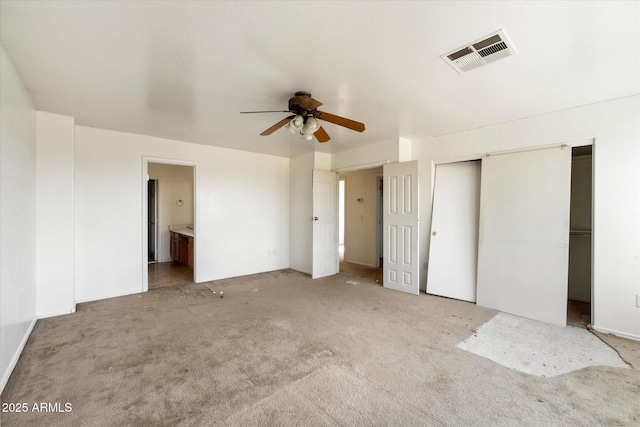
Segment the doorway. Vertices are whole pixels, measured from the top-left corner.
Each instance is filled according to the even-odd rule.
[[[158,262],[158,190],[159,180],[156,178],[150,178],[148,181],[148,257],[148,263],[154,263]]]
[[[377,281],[382,285],[382,230],[382,209],[381,188],[383,171],[382,167],[343,172],[339,176],[339,220],[340,270],[375,270],[368,273],[380,276]]]
[[[592,145],[572,147],[571,178],[570,230],[569,243],[569,263],[567,317],[567,323],[572,325],[585,327],[591,323],[592,303],[592,211],[593,201],[592,180],[593,160]]]
[[[185,164],[181,162],[167,163],[164,159],[159,161],[145,161],[144,165],[146,169],[144,215],[146,224],[143,242],[147,261],[143,273],[143,291],[150,289],[187,284],[195,282],[196,226],[195,180],[196,169],[195,164]],[[173,242],[179,242],[179,252],[175,251],[176,246]]]

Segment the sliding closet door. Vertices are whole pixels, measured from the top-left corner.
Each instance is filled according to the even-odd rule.
[[[566,319],[570,198],[571,148],[555,148],[485,157],[482,162],[478,267],[477,304],[524,317],[564,326]]]
[[[472,302],[476,301],[478,237],[481,160],[455,163],[441,164],[436,166],[433,206],[427,281],[427,293]]]

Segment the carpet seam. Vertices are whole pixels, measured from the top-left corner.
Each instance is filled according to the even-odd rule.
[[[393,393],[382,386],[365,377],[350,367],[345,365],[339,365],[344,367],[353,373],[358,377],[371,384],[376,388],[378,388],[382,390],[396,399],[406,404],[410,407],[422,414],[431,421],[439,423],[441,425],[446,425],[440,422],[434,418],[409,402],[401,398],[394,393]]]
[[[635,369],[634,366],[623,357],[618,350],[608,343],[595,333],[591,328],[587,327],[586,329],[593,335],[599,339],[602,342],[614,351],[615,351],[619,358],[631,369]]]
[[[240,415],[247,412],[265,401],[271,398],[277,394],[283,392],[288,388],[294,385],[299,382],[304,380],[319,371],[327,367],[333,365],[327,365],[313,371],[306,375],[300,378],[281,387],[277,390],[265,397],[255,402],[248,407],[240,411],[236,412],[228,417],[227,417],[226,421],[229,421],[233,417]]]

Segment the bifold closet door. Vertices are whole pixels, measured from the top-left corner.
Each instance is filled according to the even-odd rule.
[[[559,325],[566,326],[570,195],[571,163],[571,149],[567,147],[489,156],[482,159],[478,265],[477,304],[520,316]]]

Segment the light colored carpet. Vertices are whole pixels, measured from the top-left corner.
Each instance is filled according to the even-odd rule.
[[[330,425],[519,426],[640,426],[640,342],[599,333],[633,368],[623,369],[606,366],[592,366],[555,377],[541,377],[520,372],[456,347],[496,315],[496,311],[470,303],[422,294],[418,296],[383,289],[380,270],[342,263],[339,275],[314,280],[290,269],[198,284],[193,283],[78,305],[76,313],[38,321],[1,396],[1,402],[50,403],[72,403],[71,413],[14,412],[0,413],[2,427],[29,426],[123,426]]]
[[[560,327],[504,313],[499,313],[478,329],[476,333],[461,343],[457,347],[475,354],[489,359],[503,366],[541,377],[553,377],[591,366],[607,366],[625,369],[630,368],[614,350],[586,329],[572,326]]]
[[[378,426],[385,425],[420,426],[433,424],[426,414],[408,404],[344,366],[327,366],[290,385],[257,403],[247,410],[237,414],[228,420],[230,425],[247,426],[300,425],[311,426]]]

